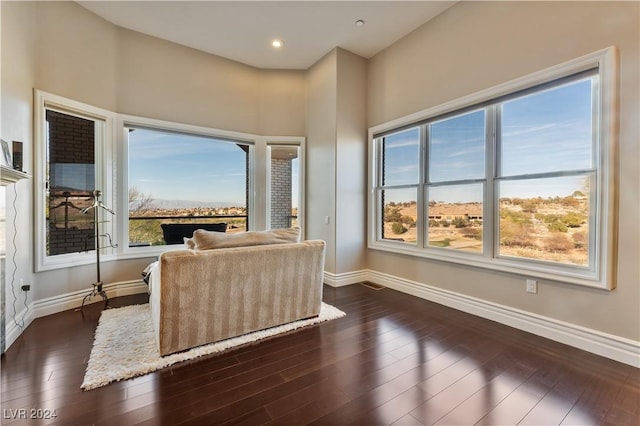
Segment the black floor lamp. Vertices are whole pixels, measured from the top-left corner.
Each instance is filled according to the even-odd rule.
[[[105,308],[108,304],[108,298],[105,291],[103,289],[103,284],[101,280],[100,265],[100,249],[108,247],[117,247],[117,245],[111,244],[111,240],[109,245],[104,247],[100,247],[100,236],[106,236],[109,234],[102,235],[100,234],[99,225],[100,224],[99,217],[99,209],[103,209],[114,216],[115,212],[105,206],[100,199],[101,194],[101,190],[93,190],[93,204],[81,210],[80,213],[85,214],[92,209],[94,210],[95,243],[96,257],[96,262],[97,278],[96,282],[92,284],[93,288],[91,292],[84,297],[80,309],[82,309],[87,299],[98,295],[102,297],[105,302]]]

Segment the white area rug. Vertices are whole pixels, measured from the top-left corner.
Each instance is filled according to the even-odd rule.
[[[222,351],[240,345],[252,342],[292,330],[345,316],[344,312],[330,305],[323,303],[319,317],[294,322],[241,336],[194,348],[190,350],[162,357],[159,354],[156,344],[149,305],[135,305],[103,311],[97,327],[93,346],[81,389],[86,390],[94,389],[113,382],[146,374],[179,362]]]

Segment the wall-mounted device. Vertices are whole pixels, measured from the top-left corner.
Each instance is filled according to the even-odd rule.
[[[13,167],[15,170],[22,171],[23,163],[23,143],[19,141],[13,141],[12,147],[13,157]]]

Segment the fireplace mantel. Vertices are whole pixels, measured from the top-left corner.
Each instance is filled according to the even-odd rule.
[[[25,179],[31,177],[27,173],[10,168],[0,164],[0,176],[1,186],[6,186],[15,183],[21,179]]]

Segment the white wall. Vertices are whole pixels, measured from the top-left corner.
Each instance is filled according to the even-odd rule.
[[[369,60],[369,88],[368,115],[369,127],[386,122],[613,45],[620,49],[620,195],[618,247],[618,288],[611,292],[541,281],[537,295],[526,294],[524,277],[369,250],[368,263],[370,269],[561,321],[640,342],[640,311],[639,174],[639,43],[639,3],[633,2],[461,2]]]
[[[18,7],[13,3],[2,2],[1,26],[2,30],[1,44],[2,66],[0,91],[1,99],[0,136],[11,144],[13,140],[24,142],[23,162],[25,171],[31,172],[32,152],[30,148],[33,139],[32,128],[32,109],[31,104],[33,83],[35,76],[35,10],[33,5],[28,3]],[[32,223],[33,217],[31,205],[31,181],[23,180],[6,188],[6,230],[6,324],[8,328],[13,326],[14,310],[14,292],[16,296],[16,311],[20,314],[24,306],[24,293],[20,290],[19,279],[23,279],[25,284],[31,284],[34,290],[34,279],[31,258],[33,236]],[[34,291],[28,293],[27,304],[34,300]]]

